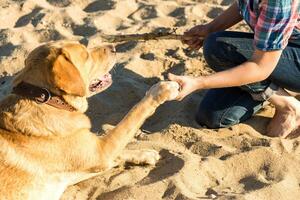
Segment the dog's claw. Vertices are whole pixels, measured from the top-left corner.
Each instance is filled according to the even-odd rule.
[[[178,96],[180,87],[178,83],[174,81],[162,81],[156,84],[151,87],[147,94],[148,95],[152,96],[158,103],[162,103],[166,101],[170,101],[175,99]]]
[[[158,152],[154,150],[148,149],[143,149],[145,150],[141,150],[140,153],[138,161],[138,164],[142,164],[155,165],[160,158],[160,156]]]

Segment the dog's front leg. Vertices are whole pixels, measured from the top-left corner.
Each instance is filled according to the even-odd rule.
[[[106,161],[113,161],[119,156],[121,152],[125,147],[132,139],[137,131],[142,125],[146,119],[154,113],[157,107],[166,101],[172,100],[176,98],[178,94],[179,86],[176,82],[168,81],[160,82],[150,88],[150,89],[142,100],[132,108],[126,116],[122,120],[114,129],[109,131],[107,135],[102,138],[100,142],[100,147]]]
[[[121,154],[117,157],[116,164],[117,165],[119,165],[121,163],[128,163],[138,165],[155,165],[158,160],[160,159],[160,155],[159,154],[156,150],[150,149],[129,150],[126,149],[121,152]]]

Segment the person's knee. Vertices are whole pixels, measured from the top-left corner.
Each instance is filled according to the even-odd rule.
[[[233,65],[229,60],[226,55],[228,54],[228,49],[224,47],[228,45],[227,44],[226,42],[219,41],[219,38],[223,36],[223,32],[217,32],[211,34],[204,40],[203,47],[203,54],[207,64],[211,67],[210,68],[217,72],[222,71]]]
[[[215,116],[212,114],[208,112],[204,112],[205,111],[201,112],[198,112],[196,115],[196,122],[201,126],[203,126],[211,129],[215,129],[220,128],[220,121],[219,121],[217,116]]]
[[[228,34],[232,34],[234,33],[230,33],[222,31],[220,32],[216,32],[211,34],[204,40],[203,47],[203,54],[206,61],[210,68],[217,72],[223,71],[229,69],[238,65],[246,61],[247,60],[245,56],[240,52],[238,50],[239,46],[238,48],[237,42],[235,38],[231,38]]]
[[[217,33],[213,33],[211,34],[205,38],[203,45],[203,55],[207,63],[212,69],[217,70],[215,69],[214,69],[217,64],[216,61],[216,52],[218,44],[217,43]]]
[[[237,87],[231,87],[233,88],[228,88],[212,89],[207,91],[202,100],[198,108],[195,121],[196,120],[201,126],[205,126],[209,128],[220,128],[229,127],[244,121],[248,119],[259,110],[263,106],[262,102],[256,101],[252,99],[251,95]]]
[[[229,110],[226,112],[225,113],[221,111],[216,111],[207,107],[200,105],[198,112],[196,115],[196,121],[199,125],[204,126],[211,129],[223,128],[230,127],[240,122],[240,118],[238,115],[238,113],[230,112]]]
[[[201,126],[204,126],[210,129],[225,128],[230,127],[239,123],[239,120],[231,117],[227,116],[220,117],[219,115],[214,113],[200,112],[201,113],[197,113],[196,118],[197,123]]]

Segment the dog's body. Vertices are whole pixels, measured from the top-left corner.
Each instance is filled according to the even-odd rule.
[[[91,125],[89,119],[84,113],[88,107],[86,97],[102,91],[111,85],[110,78],[107,74],[114,64],[114,52],[112,47],[103,47],[89,51],[82,45],[75,43],[56,42],[44,45],[34,50],[25,61],[25,68],[14,80],[13,87],[17,87],[23,82],[42,88],[46,88],[50,92],[63,98],[66,103],[76,109],[74,112],[52,106],[45,103],[40,104],[29,98],[13,93],[0,101],[0,199],[15,200],[47,200],[59,199],[67,186],[80,182],[116,165],[117,160],[127,160],[139,164],[154,164],[159,158],[158,152],[152,150],[130,151],[122,151],[135,134],[146,118],[153,114],[156,108],[165,101],[174,99],[178,93],[178,84],[171,82],[161,82],[152,87],[141,101],[135,106],[131,110],[118,125],[101,138],[90,132]]]

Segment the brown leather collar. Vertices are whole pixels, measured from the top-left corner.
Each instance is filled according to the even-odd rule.
[[[47,89],[45,88],[41,88],[25,82],[22,82],[12,89],[12,93],[16,94],[35,101],[39,104],[43,104],[44,103],[52,106],[56,108],[63,109],[71,112],[76,111],[76,109],[70,105],[60,96],[58,96],[52,93]]]

